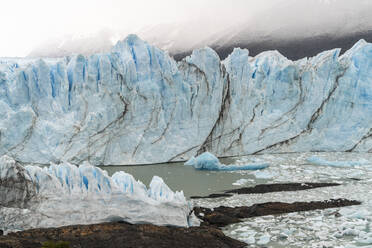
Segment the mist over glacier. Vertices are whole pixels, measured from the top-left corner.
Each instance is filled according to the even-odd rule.
[[[166,52],[150,45],[133,34],[117,43],[110,53],[93,55],[88,57],[80,55],[58,59],[1,59],[0,64],[0,155],[6,154],[21,162],[44,163],[66,161],[77,164],[87,161],[95,165],[141,164],[184,160],[208,150],[218,156],[231,156],[262,153],[318,151],[371,151],[371,97],[372,45],[362,40],[340,57],[338,49],[323,52],[314,57],[295,61],[289,60],[276,51],[266,52],[250,58],[248,50],[236,49],[222,62],[215,51],[209,48],[195,50],[192,55],[179,62],[174,61]]]
[[[130,11],[134,6],[126,3],[122,15],[110,21],[110,16],[94,29],[89,25],[84,29],[75,30],[71,27],[71,34],[63,34],[54,38],[47,38],[32,47],[28,55],[32,57],[60,57],[75,54],[91,55],[95,53],[110,52],[111,47],[119,40],[123,39],[130,33],[135,33],[142,39],[157,47],[167,51],[179,61],[194,50],[208,46],[213,48],[219,55],[221,59],[225,59],[235,47],[248,48],[252,57],[266,50],[277,50],[290,59],[295,60],[305,57],[314,56],[320,52],[338,47],[342,48],[342,53],[348,49],[361,38],[372,42],[372,18],[370,14],[372,10],[372,5],[371,1],[323,0],[312,1],[300,0],[264,0],[234,1],[232,5],[220,0],[211,3],[207,1],[178,2],[180,6],[161,1],[144,8],[139,8],[137,18],[128,19],[134,14]],[[163,13],[163,18],[158,17],[159,13]],[[143,25],[137,24],[142,20]]]

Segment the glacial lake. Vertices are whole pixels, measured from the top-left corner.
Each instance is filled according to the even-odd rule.
[[[110,176],[117,171],[124,171],[132,175],[146,185],[148,185],[154,175],[162,177],[165,183],[174,191],[178,191],[182,190],[187,197],[198,195],[202,196],[214,193],[219,193],[231,189],[243,187],[252,186],[259,184],[281,182],[317,182],[354,181],[353,174],[348,173],[344,174],[341,172],[350,170],[354,171],[355,167],[348,167],[344,168],[316,165],[309,163],[308,158],[315,157],[331,161],[343,161],[346,163],[350,161],[356,162],[360,161],[372,164],[372,154],[368,153],[363,154],[355,153],[288,153],[286,154],[272,154],[254,155],[238,157],[222,158],[220,162],[228,165],[233,164],[270,163],[270,168],[257,171],[215,171],[197,170],[192,167],[186,166],[181,162],[146,165],[124,166],[101,166],[101,168],[107,171]],[[328,176],[327,170],[340,171],[341,176]],[[236,181],[244,178],[244,185],[233,185]]]
[[[146,185],[149,185],[153,176],[155,175],[160,176],[173,191],[183,191],[186,197],[194,196],[196,195],[201,196],[241,187],[232,185],[233,183],[242,178],[242,174],[238,172],[229,172],[213,171],[197,170],[189,166],[185,166],[183,162],[177,162],[175,163],[169,163],[149,165],[133,166],[110,166],[100,167],[108,172],[110,176],[117,171],[124,171],[127,173],[131,174]],[[224,163],[235,161],[232,159],[221,159],[220,161]],[[252,184],[256,181],[253,175],[245,176],[251,179]]]

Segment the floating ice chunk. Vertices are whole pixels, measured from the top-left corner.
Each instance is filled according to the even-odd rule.
[[[307,162],[308,162],[315,165],[329,166],[340,167],[348,167],[361,166],[370,164],[368,160],[362,159],[358,161],[329,161],[319,157],[313,156],[308,158],[307,157]]]
[[[255,177],[258,179],[269,179],[273,178],[276,174],[268,171],[258,171],[254,172]]]
[[[251,236],[243,240],[247,243],[250,244],[255,244],[256,241],[254,236]]]
[[[204,152],[204,153],[195,158],[196,157],[193,157],[186,162],[185,165],[194,167],[195,169],[202,170],[226,171],[245,170],[258,170],[266,168],[270,165],[266,163],[255,164],[241,165],[227,165],[221,164],[217,157],[212,154],[208,152]]]
[[[344,208],[339,211],[340,214],[349,217],[347,218],[358,219],[367,219],[369,214],[369,211],[364,208],[357,208],[359,209],[351,208]]]
[[[271,238],[272,237],[268,234],[265,234],[261,236],[257,242],[258,245],[265,245],[269,243]]]
[[[361,239],[357,240],[357,242],[364,245],[372,245],[372,236],[367,237],[369,236],[365,237]],[[367,246],[369,247],[371,246]]]
[[[150,223],[162,225],[188,226],[191,206],[186,200],[182,192],[173,192],[160,177],[154,176],[148,189],[143,183],[134,179],[132,175],[122,172],[117,172],[111,177],[104,170],[86,163],[78,167],[69,163],[53,164],[48,167],[28,166],[24,167],[8,156],[2,156],[0,160],[0,199],[1,203],[0,212],[0,228],[6,232],[10,231],[41,227],[51,227],[76,224],[88,224],[117,219],[124,220],[134,223]]]
[[[292,229],[283,229],[281,233],[283,235],[287,237],[288,237],[293,234],[294,230]]]
[[[357,236],[359,235],[359,231],[351,228],[348,228],[346,229],[342,232],[343,237],[344,236]]]
[[[235,186],[240,186],[244,185],[248,182],[250,181],[247,179],[240,179],[235,182],[231,184]]]
[[[195,157],[193,155],[189,160],[184,163],[184,165],[189,166],[195,166],[197,163],[197,161]]]
[[[184,164],[188,166],[192,166],[196,169],[203,170],[220,170],[218,169],[222,166],[221,165],[217,157],[216,157],[212,154],[208,152],[204,152],[204,153],[195,158],[196,157],[193,157]]]

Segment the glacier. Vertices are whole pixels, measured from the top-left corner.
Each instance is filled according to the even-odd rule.
[[[53,164],[47,167],[43,167],[29,165],[25,166],[5,155],[0,158],[0,229],[6,232],[42,227],[52,227],[76,224],[88,224],[120,220],[132,223],[150,223],[158,225],[186,226],[192,225],[190,215],[192,204],[188,202],[182,192],[173,192],[160,177],[154,176],[148,188],[142,183],[135,180],[133,176],[122,171],[114,173],[111,177],[105,171],[86,162],[78,167],[65,162],[58,165]]]
[[[114,45],[110,53],[96,54],[89,56],[77,55],[61,58],[39,59],[0,59],[0,156],[7,155],[20,162],[43,164],[68,162],[72,164],[81,164],[86,161],[93,165],[114,165],[155,163],[186,160],[191,157],[208,151],[219,157],[266,153],[324,151],[372,152],[372,44],[361,40],[341,56],[339,48],[323,52],[314,57],[293,61],[289,60],[276,51],[270,51],[251,57],[248,50],[236,48],[225,60],[221,61],[215,51],[209,48],[198,49],[178,63],[165,52],[132,35]]]

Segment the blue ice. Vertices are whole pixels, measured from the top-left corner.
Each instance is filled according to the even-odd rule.
[[[196,157],[197,158],[193,157],[186,162],[185,165],[187,166],[191,166],[198,170],[222,171],[226,171],[247,170],[259,170],[267,168],[270,165],[267,163],[254,164],[238,165],[229,165],[221,164],[217,157],[213,155],[214,154],[208,152],[204,152],[204,153]]]

